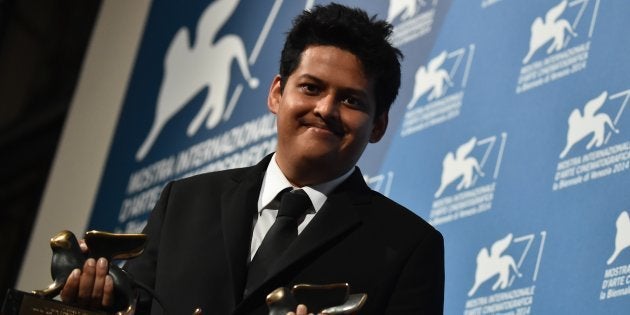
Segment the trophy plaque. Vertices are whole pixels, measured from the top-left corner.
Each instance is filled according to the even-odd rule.
[[[75,306],[69,305],[59,301],[53,300],[30,293],[9,289],[6,295],[0,314],[3,315],[83,315],[107,315],[107,313],[103,311],[82,309]]]

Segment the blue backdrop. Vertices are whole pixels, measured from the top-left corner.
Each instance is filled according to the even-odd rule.
[[[391,110],[389,131],[382,142],[369,146],[360,163],[369,185],[416,212],[444,234],[446,250],[445,314],[626,314],[630,308],[630,197],[628,193],[630,158],[629,116],[625,110],[630,97],[630,35],[630,2],[610,0],[517,1],[511,0],[426,0],[354,1],[339,2],[359,7],[390,21],[395,27],[393,41],[404,53],[401,93]],[[152,4],[88,228],[132,233],[141,230],[162,188],[168,181],[202,172],[253,164],[276,148],[275,117],[267,112],[266,98],[269,85],[278,68],[279,53],[292,17],[320,1],[178,1],[156,0]]]

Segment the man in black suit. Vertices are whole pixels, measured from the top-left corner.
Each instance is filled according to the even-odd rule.
[[[361,312],[367,314],[442,314],[443,304],[444,268],[442,235],[427,223],[405,208],[367,187],[356,164],[368,143],[380,141],[388,125],[388,111],[397,94],[400,83],[400,52],[387,41],[392,29],[388,23],[368,17],[363,11],[333,4],[307,11],[297,17],[283,47],[279,75],[274,78],[269,91],[268,108],[277,116],[278,150],[255,166],[205,174],[172,182],[166,186],[145,230],[150,240],[142,256],[129,262],[126,268],[135,279],[148,285],[164,301],[162,306],[146,298],[140,300],[138,313],[162,314],[164,309],[171,314],[190,314],[197,306],[210,314],[266,314],[265,296],[275,288],[302,283],[321,284],[347,282],[355,292],[367,293],[368,299]],[[297,237],[260,275],[252,266],[263,247],[278,213],[278,198],[286,188],[302,190],[308,197],[308,210],[298,218]],[[112,304],[112,286],[102,260],[92,261],[69,278],[62,294],[62,299],[96,306]],[[299,307],[298,314],[306,313],[304,307]]]

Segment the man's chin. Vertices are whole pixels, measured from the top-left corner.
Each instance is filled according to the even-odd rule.
[[[321,151],[314,149],[306,149],[302,154],[302,159],[306,162],[310,164],[328,164],[332,163],[337,160],[335,154],[328,151]]]

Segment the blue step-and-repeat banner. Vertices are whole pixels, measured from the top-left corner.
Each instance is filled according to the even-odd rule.
[[[394,26],[393,43],[404,52],[402,86],[391,112],[388,133],[380,143],[369,146],[360,164],[369,186],[413,210],[444,234],[446,253],[445,314],[628,314],[630,307],[630,133],[630,115],[626,109],[630,99],[630,2],[619,0],[411,0],[365,1],[339,1],[389,20]],[[274,150],[276,143],[275,117],[267,111],[266,100],[269,84],[278,70],[279,53],[293,17],[320,1],[181,1],[154,0],[150,10],[88,228],[124,232],[140,231],[166,182],[199,173],[254,164]]]

